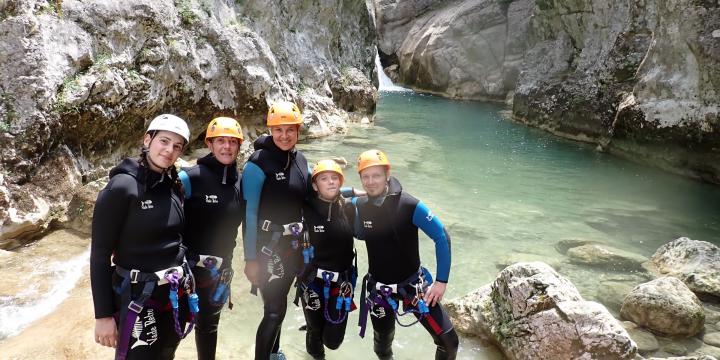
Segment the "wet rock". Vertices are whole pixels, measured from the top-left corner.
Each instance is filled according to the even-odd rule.
[[[709,295],[720,299],[720,248],[708,242],[689,239],[685,237],[681,237],[660,247],[651,258],[650,266],[651,270],[662,275],[674,276],[680,279],[693,291],[701,295]]]
[[[453,324],[456,330],[461,333],[476,336],[486,340],[492,339],[490,328],[490,319],[484,317],[491,305],[491,285],[488,284],[461,297],[447,301],[443,304],[450,315],[453,319]]]
[[[601,281],[597,290],[596,299],[617,315],[619,313],[625,298],[631,291],[635,287],[632,283],[620,281]]]
[[[697,354],[697,356],[704,355],[706,355],[716,359],[720,358],[720,348],[712,346],[707,345],[703,345],[692,354]]]
[[[643,261],[644,263],[648,259],[640,255],[603,245],[588,244],[590,245],[583,245],[571,248],[567,251],[567,255],[571,263],[601,267],[618,271],[641,270]]]
[[[452,301],[448,307],[454,321],[465,324],[462,329],[471,329],[470,334],[492,339],[510,359],[534,359],[539,357],[551,359],[573,359],[596,356],[606,359],[634,359],[637,347],[622,327],[607,311],[602,305],[594,302],[584,301],[573,284],[546,264],[539,262],[515,264],[501,271],[493,283],[489,292],[486,287],[472,293],[469,298]]]
[[[340,76],[332,81],[330,85],[333,100],[339,107],[349,112],[363,114],[374,114],[378,97],[378,93],[376,89],[367,77],[359,70],[353,67],[342,69]]]
[[[549,260],[547,255],[534,254],[528,253],[512,252],[511,254],[505,255],[500,258],[496,263],[496,267],[499,269],[503,269],[507,267],[516,263],[524,262],[528,262],[543,261],[547,263],[555,270],[560,271],[563,264],[559,261],[553,261]]]
[[[61,225],[87,235],[91,234],[92,219],[94,210],[95,203],[98,194],[100,190],[105,187],[108,179],[101,179],[87,184],[77,189],[67,207],[67,221]]]
[[[720,347],[720,332],[714,332],[710,333],[706,333],[703,337],[703,341],[705,344],[717,347]]]
[[[621,323],[627,331],[629,335],[632,339],[637,344],[638,348],[638,352],[641,354],[648,354],[657,351],[660,347],[659,343],[655,336],[651,333],[639,327],[635,324],[631,322],[625,321]]]
[[[694,336],[702,330],[704,323],[704,314],[701,301],[681,281],[673,277],[664,277],[636,286],[624,300],[621,310],[621,316],[656,333],[670,336],[685,337]]]
[[[688,354],[688,349],[685,345],[671,342],[671,343],[666,344],[662,347],[662,351],[674,355],[678,355],[682,356]]]
[[[557,242],[554,247],[560,254],[566,255],[569,249],[585,245],[595,244],[597,242],[589,240],[569,239],[565,239]]]

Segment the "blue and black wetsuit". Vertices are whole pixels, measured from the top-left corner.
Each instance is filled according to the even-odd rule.
[[[125,159],[116,167],[111,170],[109,183],[98,195],[93,215],[90,265],[91,285],[96,319],[115,316],[119,326],[123,319],[118,319],[122,300],[121,285],[124,281],[111,263],[111,259],[119,267],[129,270],[138,270],[143,273],[151,273],[182,265],[181,235],[184,224],[184,218],[181,199],[174,185],[175,179],[168,173],[159,174],[140,165],[138,159]],[[149,300],[152,305],[145,306],[137,317],[129,341],[124,347],[128,350],[127,359],[172,359],[180,340],[175,330],[172,312],[168,311],[169,297],[169,284],[155,287]],[[134,298],[138,297],[143,290],[143,283],[127,284]],[[187,316],[187,308],[180,307],[184,311]]]
[[[385,195],[374,198],[362,197],[355,200],[358,213],[356,235],[365,242],[368,254],[369,272],[366,278],[368,289],[371,293],[376,294],[376,284],[397,285],[397,289],[388,296],[404,305],[404,309],[417,310],[417,305],[412,303],[417,292],[415,285],[419,282],[425,286],[432,281],[427,270],[421,267],[419,252],[418,229],[422,230],[434,241],[437,264],[436,281],[447,283],[449,279],[451,256],[449,235],[440,221],[424,204],[403,190],[397,179],[390,177]],[[428,330],[437,346],[436,359],[454,359],[457,351],[458,338],[450,320],[440,303],[439,303],[429,309],[428,316],[420,317],[420,323]],[[374,350],[380,358],[392,356],[392,342],[394,337],[395,317],[393,309],[386,304],[374,304],[370,314],[374,332]]]
[[[217,339],[217,330],[224,301],[228,299],[229,293],[223,293],[223,290],[229,291],[230,281],[232,274],[231,264],[239,227],[245,216],[245,202],[242,196],[239,176],[236,163],[225,165],[219,162],[212,153],[197,160],[197,165],[184,169],[179,175],[183,181],[185,193],[185,207],[186,224],[183,242],[188,248],[188,259],[198,263],[194,270],[197,286],[197,292],[200,297],[200,311],[197,316],[195,335],[198,359],[203,360],[215,358]],[[216,256],[222,259],[218,267]]]
[[[341,310],[336,309],[337,297],[348,298],[348,306],[352,300],[354,281],[356,276],[353,264],[355,257],[353,231],[353,223],[355,216],[354,208],[350,202],[342,199],[332,202],[326,202],[315,196],[307,202],[304,208],[304,214],[309,240],[314,250],[314,256],[300,278],[300,287],[303,310],[307,324],[306,349],[309,354],[315,357],[322,357],[325,346],[333,350],[338,348],[344,339],[348,312],[345,308],[345,303],[341,304]],[[327,285],[322,277],[323,273],[332,275],[334,279],[329,279]],[[324,287],[329,284],[329,297],[325,300]]]
[[[245,261],[262,261],[259,265],[260,271],[272,270],[260,288],[264,306],[264,315],[256,334],[256,359],[266,359],[279,349],[280,330],[287,308],[287,295],[302,263],[302,255],[299,249],[299,236],[278,234],[278,228],[283,225],[302,221],[302,210],[303,204],[310,190],[307,161],[302,153],[296,150],[284,151],[277,147],[270,136],[262,136],[254,142],[255,151],[250,157],[243,170],[242,184],[243,194],[247,204],[243,243]],[[273,236],[277,244],[273,244]]]

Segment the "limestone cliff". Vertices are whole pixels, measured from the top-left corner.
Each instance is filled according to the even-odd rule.
[[[720,124],[718,91],[720,87],[720,6],[717,1],[683,0],[670,1],[660,0],[629,1],[621,0],[452,0],[437,2],[422,0],[374,0],[382,64],[396,81],[417,90],[463,99],[508,99],[512,104],[512,118],[564,137],[598,144],[600,149],[692,177],[720,184]]]
[[[12,248],[35,236],[63,216],[68,201],[78,186],[105,175],[108,167],[124,156],[138,154],[140,137],[150,118],[167,111],[188,119],[195,144],[201,144],[205,125],[213,116],[226,115],[238,118],[247,130],[246,138],[256,137],[269,103],[282,97],[297,101],[304,113],[308,137],[345,131],[347,120],[373,114],[378,95],[370,80],[374,78],[375,32],[366,2],[343,0],[276,2],[257,1],[205,0],[110,1],[100,0],[76,1],[0,0],[0,182],[0,248]]]

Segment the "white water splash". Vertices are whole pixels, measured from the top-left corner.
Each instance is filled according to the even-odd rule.
[[[394,85],[392,81],[385,73],[380,61],[379,55],[376,52],[375,63],[378,72],[379,86],[379,91],[392,92],[399,92],[412,91],[409,89]]]
[[[43,294],[37,294],[37,288],[31,285],[23,292],[10,297],[0,297],[0,340],[15,335],[32,322],[49,314],[55,310],[57,306],[65,300],[80,278],[84,267],[89,263],[90,249],[66,262],[50,262],[43,265],[43,269],[38,269],[45,276],[33,276],[33,278],[42,278],[52,284],[47,292]],[[36,301],[17,303],[18,299],[30,298],[33,296],[38,297]]]

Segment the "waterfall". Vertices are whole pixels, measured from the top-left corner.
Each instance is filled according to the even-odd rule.
[[[379,91],[393,92],[410,91],[409,89],[394,85],[390,78],[386,75],[380,61],[379,54],[376,53],[375,62],[378,74],[379,82]]]

